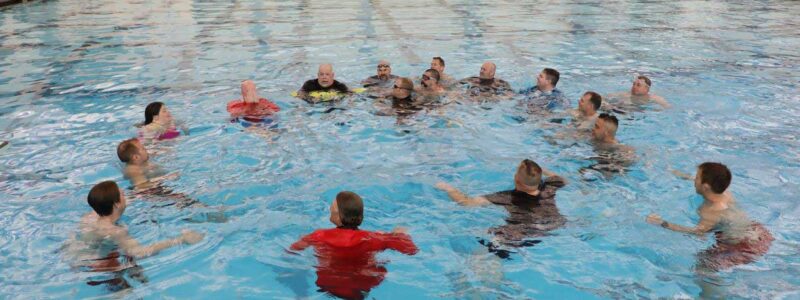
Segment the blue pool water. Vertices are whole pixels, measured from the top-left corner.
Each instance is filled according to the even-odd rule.
[[[731,190],[749,216],[769,228],[776,238],[768,254],[754,263],[721,272],[716,280],[718,294],[732,298],[799,298],[800,205],[799,89],[800,5],[791,1],[647,1],[554,1],[544,4],[509,1],[301,1],[297,2],[107,1],[40,1],[0,8],[0,140],[10,141],[0,154],[0,298],[80,298],[110,295],[104,288],[85,284],[101,275],[72,269],[61,248],[88,209],[85,196],[94,183],[114,179],[126,188],[115,152],[118,141],[134,136],[147,102],[162,101],[190,129],[190,135],[165,143],[163,152],[150,159],[181,176],[166,185],[214,207],[223,205],[230,220],[225,223],[189,222],[214,208],[180,208],[147,201],[132,201],[121,221],[140,242],[149,243],[174,236],[183,228],[207,233],[202,243],[168,250],[139,262],[148,280],[116,295],[134,298],[324,298],[315,285],[314,256],[308,251],[297,257],[284,250],[301,235],[328,226],[329,201],[341,190],[354,190],[366,200],[364,229],[388,231],[395,226],[406,226],[421,250],[415,257],[385,251],[389,275],[369,296],[380,299],[461,298],[695,298],[700,292],[693,256],[713,243],[646,224],[644,216],[655,211],[671,221],[687,225],[697,221],[695,210],[701,202],[690,183],[671,175],[670,168],[691,172],[698,163],[709,160],[725,162],[735,174]],[[515,103],[455,104],[399,122],[395,117],[376,116],[372,99],[354,98],[339,105],[348,109],[327,113],[287,95],[316,73],[317,63],[333,62],[338,79],[353,86],[373,72],[378,59],[391,59],[395,75],[419,76],[434,56],[443,56],[453,77],[476,76],[484,59],[498,64],[497,76],[509,81],[516,90],[532,85],[540,69],[551,66],[562,72],[558,86],[574,103],[585,90],[606,94],[628,90],[636,73],[653,78],[653,91],[674,104],[670,110],[651,109],[621,116],[619,141],[636,148],[638,160],[625,174],[606,178],[578,173],[595,153],[587,142],[552,139],[565,127],[523,112]],[[571,180],[557,195],[557,204],[569,223],[536,246],[516,249],[510,260],[500,260],[475,241],[489,236],[485,229],[504,223],[505,211],[498,207],[469,209],[458,206],[432,185],[445,180],[473,195],[510,189],[516,164],[528,157]],[[237,97],[240,80],[254,79],[261,94],[281,105],[276,135],[265,135],[228,122],[225,103]]]

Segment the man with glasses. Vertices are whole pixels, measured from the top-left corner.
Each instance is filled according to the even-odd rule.
[[[428,69],[422,74],[420,81],[420,85],[419,92],[426,96],[438,96],[442,94],[444,90],[440,83],[440,74],[437,70],[433,69]]]
[[[377,75],[372,76],[367,78],[362,81],[363,88],[391,88],[395,80],[399,77],[391,74],[391,66],[389,62],[385,60],[381,60],[377,66]]]
[[[481,67],[479,76],[475,77],[475,76],[462,79],[459,83],[467,86],[470,95],[474,96],[489,95],[502,95],[511,96],[513,93],[509,83],[501,79],[495,78],[496,65],[494,63],[486,61]]]
[[[410,79],[404,77],[400,77],[395,80],[391,92],[387,98],[391,103],[391,108],[386,107],[377,112],[378,115],[400,115],[400,116],[413,114],[422,109],[422,108],[417,105],[413,98],[414,84]]]

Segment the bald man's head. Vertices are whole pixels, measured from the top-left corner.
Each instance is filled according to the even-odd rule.
[[[480,74],[479,78],[484,79],[493,79],[495,75],[496,67],[495,63],[489,62],[485,62],[481,67]]]
[[[331,64],[321,64],[318,69],[317,80],[320,86],[327,88],[333,84],[335,75],[333,71],[333,68]]]

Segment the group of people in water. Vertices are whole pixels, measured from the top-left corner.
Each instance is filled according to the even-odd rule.
[[[320,64],[316,78],[306,81],[294,95],[311,103],[335,101],[353,93],[363,93],[390,100],[393,109],[412,113],[428,106],[446,105],[447,93],[460,93],[483,101],[487,99],[500,100],[515,96],[524,96],[522,102],[530,112],[562,111],[572,108],[569,99],[556,88],[560,75],[556,69],[545,68],[537,76],[535,86],[515,92],[507,81],[495,77],[496,66],[489,61],[482,65],[478,76],[455,80],[445,72],[445,61],[440,57],[433,57],[430,67],[417,80],[392,74],[391,64],[384,60],[378,62],[376,75],[364,79],[360,89],[351,89],[335,79],[333,68],[330,64]],[[319,260],[316,283],[322,290],[342,298],[362,298],[383,280],[386,269],[373,258],[376,253],[390,248],[410,256],[419,251],[406,230],[401,227],[387,233],[359,229],[364,217],[364,204],[361,196],[349,191],[341,191],[330,204],[330,220],[335,228],[315,230],[291,245],[289,251],[296,252],[313,246]],[[647,215],[646,222],[674,231],[704,236],[713,231],[717,244],[699,254],[698,270],[711,272],[754,261],[767,252],[773,238],[764,226],[750,219],[739,209],[729,189],[732,179],[731,171],[722,163],[706,162],[699,165],[693,178],[695,190],[705,200],[698,210],[700,221],[695,226],[685,226],[666,221],[656,214]],[[556,191],[569,183],[566,179],[544,168],[533,160],[522,159],[513,177],[513,189],[480,196],[469,196],[448,183],[440,182],[435,185],[457,203],[466,206],[501,205],[507,210],[506,224],[490,229],[491,241],[479,240],[490,252],[507,259],[511,248],[529,246],[541,242],[541,238],[565,224],[567,219],[560,214],[556,200]],[[117,222],[127,207],[125,193],[114,181],[105,181],[93,186],[86,199],[93,210],[81,219],[77,247],[91,250],[93,258],[84,259],[89,270],[117,272],[136,269],[135,258],[152,255],[171,246],[197,243],[203,239],[203,234],[187,230],[175,238],[142,246]],[[117,154],[124,167],[124,177],[130,181],[137,197],[146,198],[154,197],[165,198],[181,207],[202,205],[186,196],[163,187],[160,182],[176,175],[164,171],[149,162],[149,153],[145,144],[179,137],[182,133],[164,103],[154,102],[145,107],[145,119],[136,137],[122,141],[117,147]],[[600,111],[614,111],[614,105],[605,103],[601,94],[588,90],[581,96],[576,108],[570,111],[576,128],[588,133],[597,147],[619,151],[633,151],[630,147],[620,145],[616,139],[619,120],[612,114]],[[275,103],[258,96],[254,82],[247,80],[241,84],[241,98],[227,104],[231,119],[256,124],[267,121],[281,110]],[[647,76],[637,76],[626,99],[640,103],[655,103],[665,108],[671,106],[662,98],[650,93],[651,81]],[[123,288],[129,286],[120,276],[107,281],[89,282]],[[110,240],[115,247],[101,247]],[[693,179],[687,174],[678,174],[687,179]],[[216,221],[226,221],[223,215]]]

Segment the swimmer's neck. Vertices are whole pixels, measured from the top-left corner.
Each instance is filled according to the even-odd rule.
[[[552,87],[538,87],[537,85],[538,90],[544,93],[549,93],[551,92],[556,88]]]
[[[101,226],[117,226],[116,223],[119,219],[121,216],[116,213],[116,210],[109,215],[107,216],[101,216],[96,213],[97,212],[93,212],[91,213],[95,215],[96,220],[95,224]]]
[[[128,168],[144,168],[149,166],[149,161],[145,161],[135,162],[131,161],[131,162],[126,163],[125,167]]]
[[[583,111],[581,110],[580,112],[582,117],[587,118],[592,118],[597,116],[598,115],[596,110],[590,111]]]
[[[597,144],[601,146],[614,146],[619,144],[618,140],[614,137],[606,137],[600,140],[596,140]]]
[[[526,190],[522,190],[518,188],[515,185],[515,191],[524,193],[534,197],[539,196],[541,192],[538,188],[532,191]]]
[[[483,79],[485,78],[479,78],[479,83],[482,85],[492,85],[494,83],[495,79],[493,78]]]
[[[710,192],[701,194],[705,202],[713,206],[722,208],[726,208],[729,203],[731,203],[732,195],[726,191],[720,194]]]

